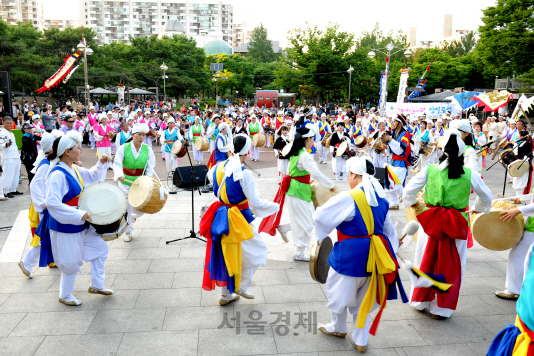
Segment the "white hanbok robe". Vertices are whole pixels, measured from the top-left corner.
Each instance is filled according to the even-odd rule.
[[[296,247],[302,249],[309,248],[312,236],[312,231],[314,226],[313,215],[315,209],[312,203],[291,195],[286,195],[285,202],[289,214],[290,226],[292,233],[293,242]],[[329,189],[334,188],[335,184],[320,171],[312,155],[308,152],[304,152],[300,156],[297,163],[297,168],[308,172],[313,180],[317,181],[320,185]]]
[[[118,149],[113,162],[114,180],[117,181],[119,177],[124,177],[123,167],[124,153],[125,145],[121,145]],[[125,232],[127,236],[131,236],[133,229],[133,219],[136,219],[144,215],[144,214],[133,208],[128,201],[127,216],[127,227]],[[153,176],[154,172],[155,162],[155,156],[153,150],[149,145],[148,150],[148,162],[146,167],[144,175],[149,176]],[[137,152],[135,146],[133,143],[130,145],[133,156],[137,159],[141,153],[141,149]],[[119,182],[118,185],[126,194],[128,197],[130,186],[123,184]]]
[[[20,154],[16,142],[14,134],[5,129],[0,129],[0,151],[2,171],[2,176],[1,180],[2,190],[0,197],[4,197],[4,194],[17,191],[21,169],[21,163]],[[8,148],[7,146],[8,142],[12,142]]]
[[[250,158],[254,160],[258,160],[260,152],[259,147],[254,147],[256,146],[252,145],[250,147]],[[260,122],[259,127],[259,129],[258,134],[264,132]],[[250,134],[250,129],[249,131],[250,123],[246,129],[249,136]]]
[[[481,177],[476,171],[471,171],[471,189],[478,195],[472,210],[488,214],[490,212],[492,200],[492,194],[488,187],[486,186]],[[422,188],[426,186],[428,177],[428,167],[425,167],[411,179],[404,189],[403,201],[405,208],[415,204],[417,200],[417,194]],[[432,314],[450,318],[454,310],[445,308],[438,307],[437,302],[437,298],[430,302],[411,302],[410,305],[419,310],[429,307]],[[429,237],[425,232],[421,226],[418,231],[418,237],[413,265],[414,267],[419,268],[421,264]],[[467,240],[461,240],[457,239],[455,242],[461,262],[462,283],[465,273],[466,260],[467,250]],[[414,289],[412,285],[411,294],[413,295]]]
[[[368,315],[363,329],[358,329],[356,326],[358,312],[364,297],[366,295],[370,282],[370,277],[354,277],[343,275],[338,273],[330,267],[327,281],[325,286],[328,300],[327,305],[331,312],[333,321],[327,325],[327,330],[343,333],[347,333],[347,309],[353,316],[354,323],[352,337],[356,344],[362,346],[367,345],[369,337],[369,331],[371,323],[370,314]],[[337,236],[330,233],[343,222],[352,220],[356,213],[354,199],[348,192],[343,192],[328,200],[323,206],[317,208],[313,216],[315,223],[315,235],[318,241],[322,241],[327,236]],[[396,231],[388,212],[385,220],[383,229],[384,233],[390,241],[395,254],[397,252],[399,244]],[[371,312],[376,309],[379,305],[375,302]],[[357,187],[361,187],[360,183]]]
[[[194,157],[194,161],[197,162],[202,162],[203,160],[203,151],[197,151],[196,146],[193,142],[193,128],[194,124],[189,127],[188,136],[188,140],[190,141],[193,148]],[[197,125],[201,127],[201,137],[205,135],[205,131],[201,124]]]
[[[333,158],[332,160],[332,164],[333,172],[334,172],[336,176],[336,180],[339,180],[340,174],[341,173],[343,173],[343,180],[347,182],[348,172],[347,174],[346,163],[347,159],[342,157],[343,156],[337,156],[337,154],[334,154],[334,146],[330,145],[330,154],[331,152]],[[346,139],[346,138],[343,134],[336,131],[332,134],[334,135],[338,135],[338,137],[342,140]]]
[[[173,143],[165,143],[165,132],[170,132],[168,133],[173,134],[176,129],[177,139],[180,142],[183,138],[179,130],[175,126],[172,130],[167,129],[161,131],[160,136],[160,140],[162,147],[162,151],[164,154],[166,165],[167,170],[168,174],[174,172],[178,166],[179,160],[177,156],[172,154],[172,152],[166,152],[165,148],[173,149],[172,148]]]
[[[254,237],[250,239],[241,242],[242,256],[242,270],[240,288],[243,291],[247,291],[251,283],[253,275],[259,266],[265,266],[266,264],[268,249],[263,239],[254,223],[250,223],[253,230]],[[241,185],[244,194],[248,201],[249,207],[254,215],[260,218],[264,218],[277,213],[279,209],[279,205],[261,198],[257,185],[256,179],[250,171],[245,169],[243,172],[243,179],[239,181]],[[215,164],[208,173],[208,179],[213,185],[213,173],[217,166]],[[222,287],[222,295],[229,295],[227,287]]]
[[[80,233],[64,233],[50,230],[51,246],[55,264],[61,271],[59,298],[71,301],[75,299],[72,295],[76,275],[79,271],[84,262],[91,262],[91,286],[98,289],[104,289],[105,273],[104,264],[108,256],[108,245],[96,232],[94,228],[91,226]],[[82,219],[86,212],[75,207],[69,206],[62,202],[63,197],[67,194],[69,187],[65,174],[60,171],[55,171],[48,175],[46,201],[46,206],[48,211],[54,219],[63,224],[80,225],[86,223]],[[106,175],[107,163],[103,163],[99,160],[95,166],[90,169],[76,167],[83,181],[85,187],[95,183],[104,181]],[[62,161],[57,164],[65,169],[79,183],[78,175]]]

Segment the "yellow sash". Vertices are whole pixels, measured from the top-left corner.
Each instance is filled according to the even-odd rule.
[[[236,205],[228,209],[228,215],[229,231],[228,235],[223,234],[221,241],[221,246],[226,266],[230,277],[234,276],[235,290],[238,291],[240,287],[240,283],[242,264],[242,257],[241,242],[250,239],[254,237],[253,230]],[[216,172],[216,177],[219,187],[221,201],[225,204],[230,204],[227,194],[225,181],[221,186],[224,176],[224,168],[225,164],[218,164]],[[246,199],[238,204],[247,203]]]
[[[518,315],[516,317],[515,326],[518,327],[522,334],[518,335],[516,339],[515,345],[513,351],[512,356],[527,356],[529,350],[529,346],[531,342],[531,338],[529,336],[525,331],[522,326]]]
[[[367,264],[367,272],[371,274],[370,283],[359,310],[356,328],[364,328],[367,316],[371,310],[376,300],[377,289],[378,289],[381,308],[385,307],[386,285],[384,275],[395,271],[396,267],[395,263],[389,254],[380,237],[374,234],[374,218],[372,210],[366,199],[365,194],[361,188],[356,188],[349,191],[354,200],[361,214],[363,220],[367,229],[368,235],[371,235],[369,254]]]
[[[35,209],[32,201],[30,208],[28,217],[30,221],[30,228],[37,228],[39,224],[40,221],[38,213]],[[33,247],[37,247],[38,246],[40,241],[40,237],[34,234],[30,245]]]

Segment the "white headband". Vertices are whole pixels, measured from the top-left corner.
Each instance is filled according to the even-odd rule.
[[[76,144],[80,144],[83,140],[83,136],[78,131],[69,131],[66,135],[62,136],[59,142],[58,147],[56,154],[56,158],[51,161],[48,173],[49,175],[51,171],[59,161],[59,157],[62,156],[67,149],[72,149]]]
[[[355,174],[362,176],[362,182],[364,189],[366,199],[370,206],[374,207],[378,206],[378,202],[376,196],[377,195],[381,198],[385,198],[386,193],[380,183],[375,177],[368,174],[367,171],[367,166],[366,159],[361,157],[353,157],[346,161],[347,170]]]

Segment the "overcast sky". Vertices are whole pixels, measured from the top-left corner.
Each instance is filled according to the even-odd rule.
[[[496,0],[413,0],[409,1],[387,0],[308,0],[304,1],[288,0],[271,0],[267,2],[260,2],[256,0],[229,0],[234,6],[234,23],[247,22],[247,27],[253,28],[261,22],[266,26],[271,40],[279,40],[283,48],[287,43],[286,39],[288,30],[305,26],[306,22],[323,28],[332,22],[340,24],[341,30],[354,33],[357,37],[365,30],[371,30],[376,22],[380,21],[380,27],[386,32],[400,29],[406,32],[411,27],[417,27],[417,40],[434,40],[441,37],[444,14],[453,14],[453,28],[473,30],[478,28],[481,23],[482,9],[495,5]],[[77,10],[69,2],[69,6],[65,6],[65,0],[43,0],[44,17],[61,19],[77,16]]]

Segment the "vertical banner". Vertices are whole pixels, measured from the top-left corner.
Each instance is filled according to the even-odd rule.
[[[397,98],[395,111],[394,115],[397,115],[398,109],[399,106],[403,103],[404,103],[405,98],[407,89],[407,82],[409,73],[409,69],[402,69],[401,72],[400,81]]]
[[[380,85],[379,98],[378,111],[381,112],[382,112],[382,108],[384,104],[385,106],[385,96],[382,94],[384,94],[385,80],[385,71],[381,71]],[[386,95],[387,97],[387,92]]]

